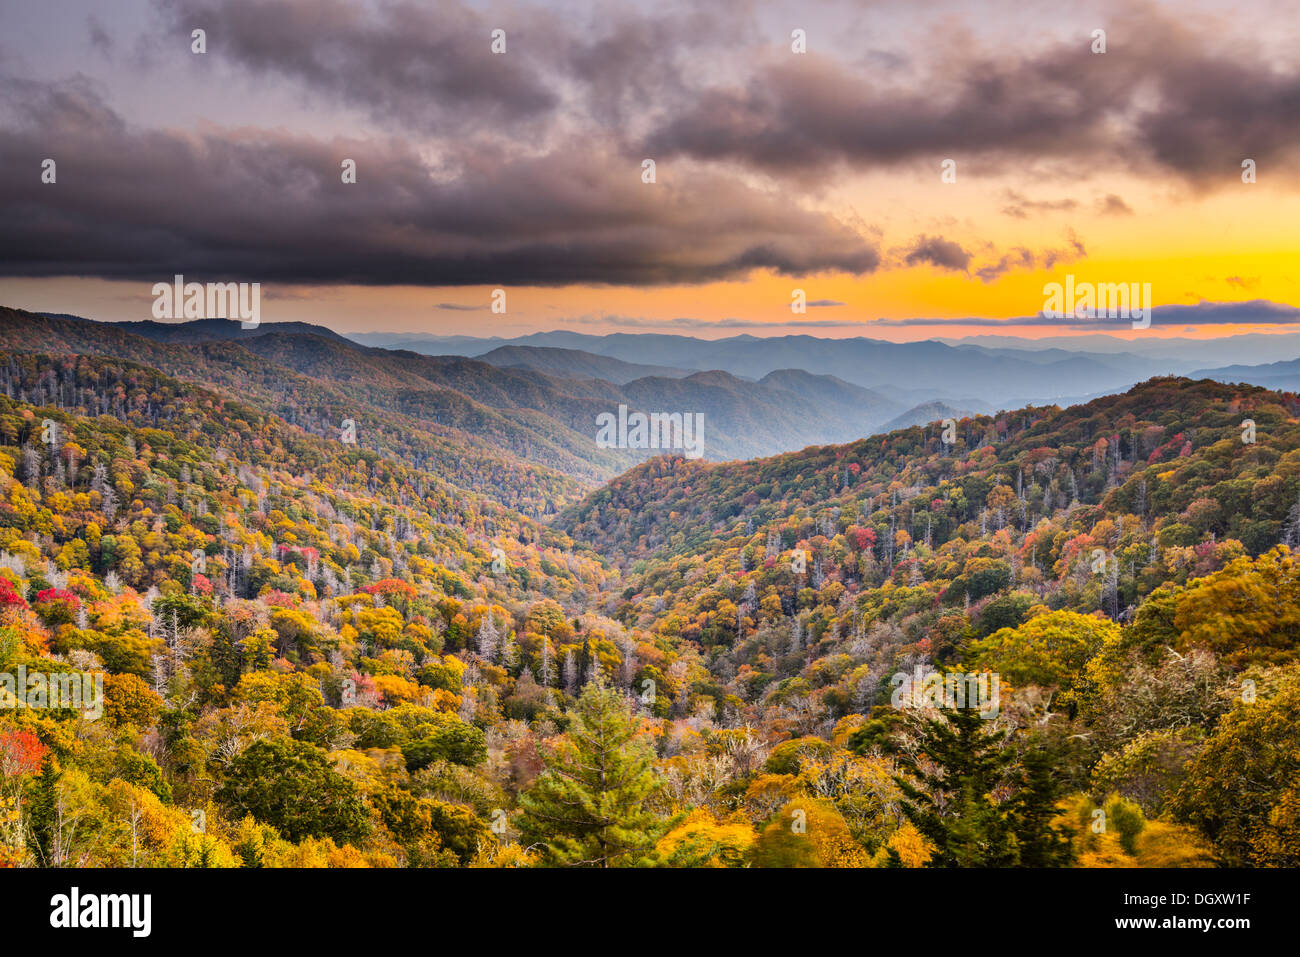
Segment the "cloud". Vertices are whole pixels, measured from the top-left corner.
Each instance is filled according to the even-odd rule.
[[[1135,211],[1117,194],[1111,193],[1098,200],[1098,211],[1104,215],[1133,215]]]
[[[983,317],[937,318],[917,317],[898,319],[794,319],[782,321],[751,320],[735,317],[719,320],[690,317],[666,319],[610,315],[589,315],[567,320],[571,325],[610,326],[632,329],[658,329],[667,328],[698,329],[715,328],[760,330],[786,327],[835,328],[861,327],[867,333],[873,327],[906,328],[946,328],[955,327],[1069,329],[1075,331],[1124,331],[1132,329],[1132,319],[1090,319],[1071,317],[1050,320],[1038,314],[1018,318],[1002,319]],[[1160,306],[1152,309],[1152,326],[1181,326],[1184,332],[1207,325],[1256,325],[1260,326],[1300,324],[1300,308],[1264,300],[1249,302],[1202,302],[1195,305]]]
[[[101,22],[95,15],[89,15],[86,20],[88,36],[91,47],[106,55],[110,55],[113,51],[113,41],[111,37],[106,31]]]
[[[157,281],[176,273],[261,282],[451,285],[677,284],[737,278],[761,268],[796,277],[828,270],[861,275],[880,266],[876,246],[834,216],[792,204],[787,196],[746,185],[717,171],[675,165],[650,186],[641,182],[639,162],[579,137],[540,155],[465,155],[454,170],[431,170],[411,144],[402,139],[326,140],[279,130],[205,128],[195,131],[135,130],[113,111],[87,81],[51,85],[14,81],[13,123],[0,144],[0,167],[37,170],[46,155],[59,160],[57,185],[41,184],[37,175],[0,179],[0,216],[9,224],[0,237],[0,275],[77,275]],[[357,160],[357,184],[342,184],[339,164],[344,157]]]
[[[1069,229],[1066,246],[1036,251],[1020,245],[999,255],[991,244],[985,243],[978,258],[993,257],[980,265],[973,265],[978,255],[959,243],[941,236],[919,235],[908,245],[891,251],[890,265],[905,267],[925,265],[956,272],[973,273],[981,282],[988,283],[1015,269],[1048,269],[1086,257],[1086,250],[1081,240]]]
[[[36,169],[46,155],[59,160],[59,182],[50,187],[22,174],[0,180],[0,275],[124,278],[151,282],[176,272],[268,282],[453,285],[679,284],[739,279],[758,269],[792,276],[922,265],[966,274],[987,283],[1013,270],[1048,268],[1086,255],[1079,239],[1045,251],[925,235],[883,260],[872,224],[820,211],[830,174],[910,166],[937,172],[940,157],[956,156],[963,170],[1033,172],[1031,163],[1089,176],[1111,168],[1166,183],[1172,174],[1199,188],[1238,184],[1242,154],[1275,171],[1300,148],[1300,71],[1292,61],[1250,54],[1259,41],[1222,42],[1212,26],[1146,4],[1107,23],[1111,52],[1094,56],[1085,38],[993,46],[947,21],[920,45],[899,38],[892,50],[876,50],[883,34],[839,37],[796,57],[749,0],[560,12],[543,4],[477,5],[470,1],[154,0],[162,23],[145,24],[145,45],[183,51],[196,24],[208,31],[207,58],[181,57],[202,94],[220,102],[220,80],[248,76],[272,95],[297,94],[342,131],[332,138],[287,129],[221,125],[183,109],[142,110],[135,89],[158,79],[147,56],[106,73],[124,83],[124,106],[83,76],[51,83],[0,75],[0,169]],[[1002,211],[1015,219],[1091,206],[1091,200],[1031,197],[1009,189]],[[119,20],[111,37],[93,16],[87,22],[91,50],[124,44]],[[1125,200],[1111,192],[1095,202],[1103,215],[1131,215]],[[642,185],[638,166],[646,155],[658,160],[659,183]],[[358,161],[358,184],[339,183],[342,158]],[[490,31],[506,28],[508,53],[491,54]],[[357,115],[380,133],[357,133]],[[149,117],[150,129],[123,117]]]
[[[156,0],[169,30],[186,37],[197,22],[209,31],[210,57],[253,75],[296,86],[321,104],[354,106],[395,131],[416,131],[470,148],[487,139],[505,150],[548,140],[557,130],[583,130],[613,148],[651,157],[734,163],[808,188],[834,170],[856,171],[923,162],[937,165],[938,156],[980,161],[987,169],[1017,168],[1047,158],[1089,174],[1102,167],[1160,179],[1172,173],[1200,188],[1234,185],[1243,155],[1274,165],[1300,149],[1300,128],[1292,121],[1300,98],[1300,69],[1221,40],[1215,30],[1149,4],[1109,18],[1110,52],[1093,55],[1086,37],[1030,44],[982,43],[949,21],[929,33],[928,47],[851,56],[843,43],[838,58],[827,44],[798,57],[773,38],[748,0],[719,0],[702,8],[668,4],[645,11],[616,6],[589,16],[562,15],[542,4],[512,4],[509,13],[452,0],[429,4],[399,0],[373,5],[334,0]],[[1011,217],[1073,209],[1077,200],[1020,200],[1003,209]],[[490,32],[506,29],[507,54],[491,53]],[[1123,214],[1127,205],[1106,198],[1104,212]]]
[[[1028,249],[1024,247],[1017,247],[1010,252],[1004,255],[996,262],[981,267],[976,273],[980,280],[987,283],[1016,268],[1033,269],[1038,261],[1037,257]]]
[[[1071,211],[1077,208],[1079,204],[1075,199],[1065,198],[1058,200],[1031,200],[1016,191],[1008,189],[1004,192],[1008,201],[1001,212],[1010,217],[1024,219],[1033,213]]]
[[[342,0],[163,0],[158,4],[171,30],[187,39],[196,24],[208,31],[209,57],[237,67],[240,71],[297,83],[323,104],[344,103],[367,110],[373,118],[424,131],[440,131],[450,124],[458,134],[547,119],[560,104],[554,78],[544,64],[559,42],[557,21],[536,9],[522,8],[511,15],[505,54],[492,54],[490,31],[501,24],[454,0],[434,4],[388,3],[374,7]]]
[[[943,269],[965,271],[969,265],[972,256],[959,244],[939,236],[932,237],[925,235],[917,237],[903,255],[903,262],[908,266],[927,264]]]
[[[1060,264],[1066,264],[1086,258],[1087,252],[1081,240],[1070,229],[1068,233],[1067,246],[1059,248],[1050,248],[1036,253],[1024,247],[1016,247],[1008,253],[1001,256],[997,261],[983,266],[976,270],[976,274],[981,281],[987,283],[1014,269],[1051,269]]]
[[[580,125],[608,140],[623,142],[622,129],[636,120],[691,100],[694,93],[676,59],[694,57],[711,46],[732,54],[757,41],[747,0],[716,0],[703,9],[676,7],[646,12],[611,4],[587,18],[561,14],[542,2],[483,9],[455,0],[393,0],[375,5],[348,0],[156,0],[171,30],[186,37],[195,24],[204,24],[210,35],[210,52],[245,72],[295,85],[322,104],[344,103],[365,110],[374,121],[438,136],[488,138],[506,144],[524,139],[540,140],[559,125]],[[493,53],[490,39],[497,28],[505,31],[505,53]]]
[[[1024,169],[1028,163],[1051,158],[1088,174],[1105,167],[1160,180],[1173,174],[1199,189],[1239,185],[1240,161],[1246,156],[1277,166],[1300,151],[1300,126],[1293,122],[1300,99],[1300,67],[1216,41],[1214,30],[1195,31],[1175,10],[1164,13],[1149,6],[1114,18],[1107,26],[1111,37],[1125,37],[1105,54],[1092,54],[1086,41],[1074,40],[984,48],[964,34],[959,42],[940,33],[916,74],[889,75],[815,54],[752,56],[753,70],[735,82],[710,84],[645,138],[646,155],[685,155],[811,179],[836,171],[891,168],[903,163],[932,163],[937,184],[939,158],[979,159],[987,170]]]

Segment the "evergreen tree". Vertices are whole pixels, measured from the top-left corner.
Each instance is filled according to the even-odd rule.
[[[57,788],[62,772],[56,769],[51,756],[47,753],[43,759],[40,772],[32,786],[32,794],[27,819],[27,846],[38,867],[51,867],[55,865],[54,857],[56,848],[58,823]]]
[[[549,863],[576,866],[629,866],[649,851],[658,834],[660,820],[646,805],[663,785],[653,769],[654,756],[649,744],[639,737],[637,724],[622,693],[593,682],[582,690],[564,743],[543,754],[547,769],[521,797],[520,831],[525,844],[537,844]]]
[[[1019,773],[1019,791],[1011,803],[1013,825],[1019,848],[1020,865],[1027,867],[1063,867],[1072,864],[1073,849],[1068,833],[1053,827],[1052,822],[1058,813],[1056,805],[1063,791],[1057,770],[1058,755],[1032,741],[1020,760]]]
[[[983,867],[1014,866],[1018,861],[1017,840],[1013,830],[1009,807],[996,803],[990,795],[1002,782],[1012,757],[1004,733],[989,732],[976,708],[946,709],[941,717],[920,719],[918,748],[912,753],[927,756],[929,762],[923,765],[915,756],[905,756],[900,763],[911,776],[894,778],[904,794],[903,813],[936,849],[929,866],[950,867]]]
[[[339,842],[356,841],[369,834],[371,825],[365,804],[355,782],[334,769],[325,751],[309,743],[296,741],[276,742],[262,740],[253,743],[229,764],[223,784],[216,792],[216,799],[240,817],[249,815],[276,828],[289,839],[297,843],[307,837],[329,836]]]

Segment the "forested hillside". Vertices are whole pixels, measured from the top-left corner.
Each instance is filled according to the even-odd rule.
[[[454,356],[433,356],[361,346],[324,328],[298,323],[267,323],[246,331],[233,321],[203,320],[181,323],[108,323],[41,315],[0,307],[0,348],[18,352],[107,355],[144,363],[185,380],[255,400],[269,411],[316,434],[337,437],[345,418],[367,431],[371,447],[421,467],[433,467],[459,487],[490,490],[495,498],[536,518],[552,515],[596,486],[657,451],[599,447],[591,440],[595,416],[628,405],[632,410],[703,414],[708,423],[703,452],[712,461],[751,457],[866,435],[900,413],[917,421],[904,404],[830,376],[783,369],[751,382],[719,370],[669,376],[650,366],[639,367],[635,376],[608,371],[614,382],[592,376],[571,352],[558,364],[543,352],[529,352],[529,361],[500,363]]]
[[[0,356],[0,674],[103,675],[102,714],[42,702],[0,709],[0,860],[9,865],[126,866],[1196,866],[1299,863],[1300,582],[1290,549],[1300,545],[1300,404],[1292,394],[1167,378],[1080,407],[1025,409],[747,462],[704,464],[669,455],[635,467],[546,523],[536,518],[579,491],[556,471],[425,426],[422,411],[387,412],[379,392],[366,401],[354,445],[331,436],[323,421],[341,413],[330,352],[276,393],[260,361],[312,347],[310,339],[271,337],[135,356],[34,354],[32,340]],[[992,708],[899,707],[898,676],[936,672],[998,679]],[[196,358],[184,380],[173,373],[186,353]]]

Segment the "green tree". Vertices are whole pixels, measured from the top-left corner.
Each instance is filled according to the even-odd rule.
[[[974,665],[997,672],[1016,685],[1034,684],[1069,689],[1085,665],[1107,640],[1119,635],[1119,626],[1105,619],[1068,611],[1056,611],[1037,616],[1016,628],[1004,628],[971,645],[969,655]]]
[[[57,807],[58,785],[61,773],[55,766],[51,756],[48,752],[44,757],[39,774],[32,784],[32,790],[27,817],[27,845],[38,867],[53,867],[58,823],[58,811]]]
[[[1011,803],[1012,827],[1017,839],[1020,865],[1027,867],[1064,867],[1072,863],[1073,851],[1068,831],[1052,824],[1059,813],[1057,803],[1063,795],[1058,768],[1058,756],[1040,742],[1030,741],[1029,748],[1021,757],[1018,769],[1018,791]]]
[[[1281,833],[1295,830],[1295,783],[1300,777],[1300,727],[1295,718],[1300,712],[1300,665],[1290,665],[1261,678],[1260,699],[1241,702],[1222,719],[1198,756],[1188,765],[1184,782],[1170,803],[1174,816],[1196,826],[1210,838],[1232,865],[1258,864],[1293,867],[1300,855],[1276,857],[1267,850],[1292,841]]]
[[[413,772],[425,767],[437,760],[444,760],[471,767],[480,763],[486,758],[486,739],[483,731],[475,726],[446,715],[421,739],[403,744],[401,748],[408,771]]]
[[[340,842],[360,839],[370,830],[368,812],[355,784],[334,769],[324,751],[306,742],[288,741],[257,741],[231,762],[223,784],[216,794],[217,800],[227,805],[240,816],[250,814],[259,821],[272,825],[290,840],[297,842],[306,837],[328,836]]]
[[[1003,782],[1012,757],[1004,733],[988,731],[977,709],[946,709],[941,717],[919,719],[919,741],[915,752],[903,756],[899,764],[910,774],[894,778],[904,794],[903,813],[936,849],[928,866],[943,867],[981,867],[1012,866],[1019,862],[1018,843],[1011,818],[1012,806],[997,804],[990,795]]]
[[[521,799],[523,813],[519,828],[526,844],[539,844],[549,863],[606,867],[633,864],[651,849],[663,822],[646,806],[664,785],[653,769],[653,751],[642,738],[624,697],[617,691],[592,683],[587,684],[578,700],[566,738],[557,746],[542,752],[546,769]]]

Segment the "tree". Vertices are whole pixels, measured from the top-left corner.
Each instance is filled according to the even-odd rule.
[[[719,822],[709,810],[701,808],[692,812],[679,824],[663,836],[658,843],[652,860],[655,866],[672,867],[702,867],[711,868],[740,867],[744,865],[746,856],[754,841],[754,832],[749,822],[739,817]]]
[[[133,725],[139,728],[148,728],[157,721],[163,700],[147,686],[146,682],[134,675],[128,673],[119,675],[107,675],[104,680],[104,716],[112,726]]]
[[[486,756],[486,740],[483,731],[473,725],[458,720],[455,716],[438,714],[427,734],[418,740],[408,742],[401,747],[408,771],[414,772],[438,760],[444,760],[471,767],[482,762]]]
[[[27,823],[27,840],[28,848],[38,867],[54,867],[58,832],[58,785],[61,773],[55,766],[51,755],[47,753],[43,757],[40,773],[32,784],[32,794],[29,804]]]
[[[256,741],[230,763],[224,783],[216,794],[217,800],[231,808],[239,817],[249,813],[259,821],[272,825],[292,841],[325,835],[340,841],[357,840],[369,831],[368,812],[355,784],[334,769],[324,751],[306,742],[288,741]]]
[[[1056,611],[1037,616],[1016,628],[1004,628],[971,645],[970,654],[975,665],[997,672],[1016,685],[1032,684],[1069,689],[1087,661],[1099,650],[1107,639],[1119,634],[1119,626],[1108,620],[1067,611]]]
[[[1275,674],[1273,692],[1250,703],[1242,702],[1224,717],[1197,757],[1188,766],[1185,782],[1170,803],[1175,817],[1197,826],[1213,841],[1229,862],[1238,866],[1245,864],[1295,866],[1296,853],[1284,849],[1296,844],[1295,783],[1300,776],[1300,727],[1294,718],[1300,711],[1300,665],[1290,665]]]
[[[869,859],[864,849],[854,838],[845,820],[830,801],[798,797],[784,806],[766,825],[755,841],[750,853],[750,859],[754,866],[766,868],[849,868],[866,866]]]
[[[1278,547],[1255,560],[1239,558],[1217,573],[1191,583],[1179,596],[1173,624],[1179,633],[1179,650],[1202,644],[1221,655],[1227,665],[1239,667],[1255,664],[1282,664],[1295,660],[1300,642],[1300,574],[1295,557],[1284,547]]]
[[[941,717],[919,719],[917,747],[899,763],[910,774],[894,778],[904,794],[903,813],[935,850],[929,866],[944,867],[986,867],[1015,865],[1019,860],[1017,842],[1010,814],[1014,808],[997,804],[990,795],[1002,782],[1012,757],[1003,733],[989,732],[977,709],[946,709]]]
[[[655,844],[662,821],[647,806],[664,785],[653,768],[653,754],[621,693],[594,682],[586,686],[578,700],[567,735],[559,744],[542,752],[546,769],[520,800],[524,812],[519,827],[526,844],[539,843],[548,863],[606,867],[636,863]]]
[[[1031,741],[1019,764],[1019,791],[1010,801],[1012,822],[1019,850],[1019,863],[1026,867],[1062,867],[1070,864],[1073,854],[1069,834],[1054,824],[1058,811],[1056,805],[1062,794],[1059,776],[1057,755],[1039,742]]]

